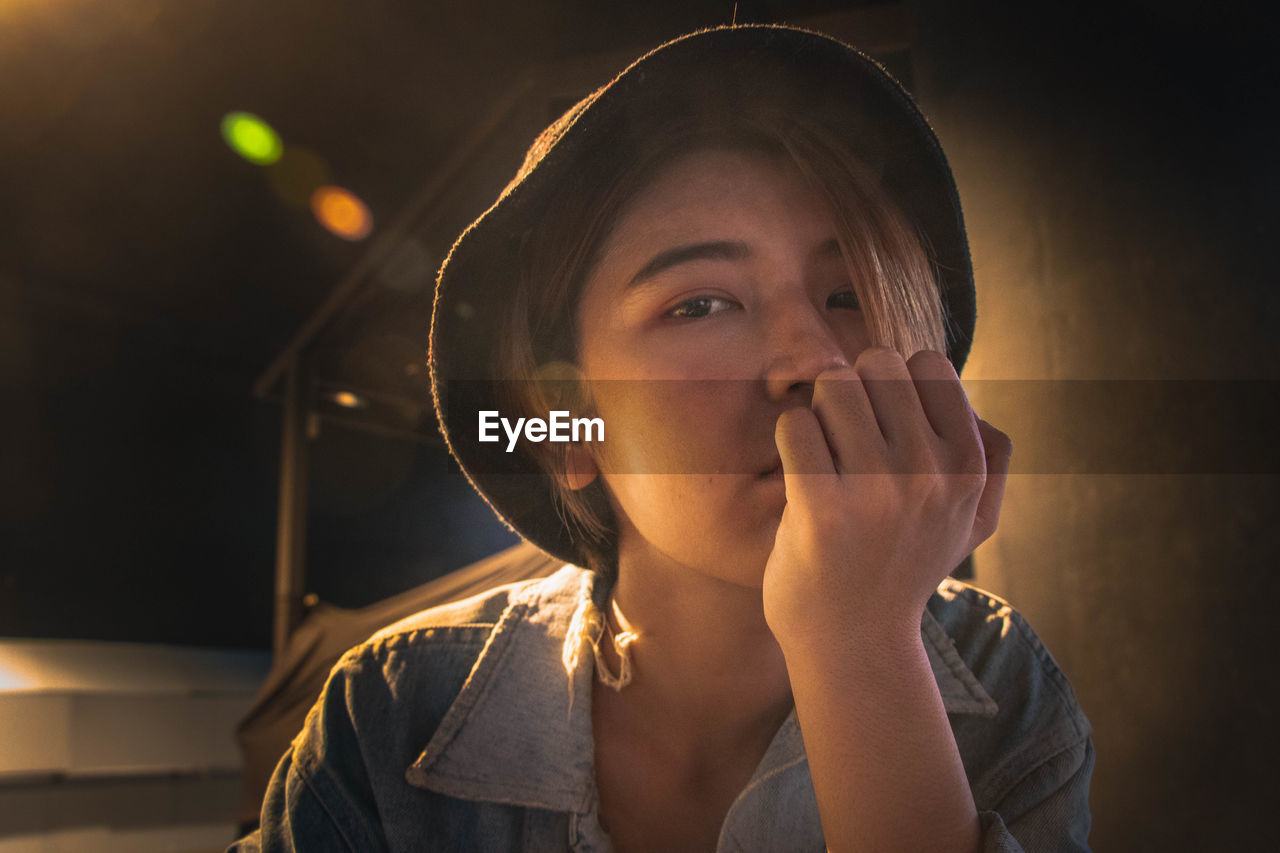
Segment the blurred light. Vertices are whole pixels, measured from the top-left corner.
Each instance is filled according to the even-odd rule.
[[[330,395],[330,399],[335,403],[340,406],[351,409],[362,408],[366,405],[366,401],[354,393],[347,391],[339,391]]]
[[[583,377],[581,371],[575,364],[561,360],[554,360],[538,365],[535,369],[533,378],[538,381],[581,381]]]
[[[417,292],[434,279],[433,261],[431,254],[419,240],[410,237],[398,246],[378,273],[379,280],[387,288],[405,293]]]
[[[342,188],[334,186],[321,186],[311,195],[311,209],[319,223],[338,237],[349,240],[360,240],[367,236],[372,228],[372,216],[366,205],[352,193]]]
[[[283,149],[280,137],[266,122],[251,113],[243,112],[230,112],[222,118],[221,129],[225,141],[234,151],[247,160],[258,165],[269,165],[280,159]]]
[[[540,390],[555,408],[563,408],[572,411],[580,411],[584,408],[583,389],[581,384],[583,377],[580,370],[575,364],[561,360],[554,360],[538,365],[535,369],[533,379],[541,383]]]
[[[291,145],[285,147],[282,156],[275,162],[267,166],[268,183],[275,195],[288,206],[298,209],[306,209],[315,190],[331,182],[330,168],[319,155],[307,149]]]
[[[460,301],[455,306],[455,312],[461,319],[468,320],[474,315],[475,311],[473,306],[466,302]]]

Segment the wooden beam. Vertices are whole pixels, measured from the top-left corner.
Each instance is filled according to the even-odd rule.
[[[305,580],[305,562],[307,495],[307,452],[309,439],[307,429],[310,406],[308,381],[303,360],[295,354],[284,371],[284,396],[282,408],[281,451],[277,535],[273,637],[273,652],[278,660],[302,617],[302,599]]]

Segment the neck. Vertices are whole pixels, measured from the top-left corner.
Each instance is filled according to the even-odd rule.
[[[729,582],[652,553],[638,554],[620,548],[618,579],[613,591],[613,601],[622,620],[610,619],[609,636],[621,629],[634,631],[638,638],[630,645],[632,680],[621,692],[603,699],[631,723],[685,756],[723,756],[725,751],[753,747],[762,752],[794,705],[783,654],[764,618],[761,589]],[[620,662],[607,636],[601,644],[611,671],[618,674]]]

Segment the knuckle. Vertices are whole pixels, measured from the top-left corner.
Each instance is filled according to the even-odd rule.
[[[818,374],[815,378],[815,384],[825,383],[833,380],[852,379],[856,378],[857,374],[852,365],[844,365],[837,367],[829,368]]]
[[[1012,452],[1013,447],[1013,443],[1011,439],[1007,434],[997,431],[997,443],[998,449],[1006,455]]]
[[[860,353],[854,366],[873,367],[892,367],[903,363],[902,355],[890,347],[875,346],[867,348]]]
[[[902,451],[907,461],[909,471],[931,475],[939,473],[942,469],[934,443],[927,437],[921,433],[911,433],[900,438]]]
[[[987,478],[985,472],[964,471],[951,477],[955,487],[960,494],[971,497],[981,495],[985,488]]]
[[[914,457],[902,470],[905,475],[899,479],[900,488],[907,493],[916,494],[930,494],[936,490],[940,473],[936,464],[933,460],[925,457]]]
[[[901,481],[903,491],[911,495],[913,503],[928,502],[943,498],[945,494],[945,478],[936,470],[932,464],[924,463],[912,469],[911,473]]]
[[[946,355],[935,350],[925,350],[916,351],[906,362],[909,368],[924,368],[931,373],[943,373],[954,372],[954,368]]]
[[[1009,435],[978,417],[979,431],[985,447],[1005,451],[1012,449],[1012,441]]]
[[[860,380],[856,371],[851,367],[845,367],[824,372],[814,380],[814,399],[821,399],[849,392],[851,384]]]
[[[983,446],[977,442],[968,443],[960,450],[956,466],[956,470],[964,474],[973,474],[985,476],[987,469]]]
[[[998,516],[987,517],[980,515],[975,522],[973,530],[978,543],[984,542],[994,534],[998,527]]]

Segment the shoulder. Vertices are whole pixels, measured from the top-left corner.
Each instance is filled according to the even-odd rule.
[[[523,616],[548,578],[535,578],[501,585],[464,599],[425,609],[379,630],[367,640],[347,650],[333,666],[319,698],[310,713],[302,736],[346,727],[378,739],[380,747],[401,751],[419,750],[464,684],[500,622]],[[315,741],[330,742],[330,737],[311,738]]]
[[[343,683],[349,696],[354,688],[393,698],[408,713],[419,713],[423,704],[441,711],[457,693],[500,624],[538,618],[541,609],[557,599],[574,598],[590,585],[588,570],[566,564],[552,575],[503,584],[463,599],[422,610],[385,627],[345,653],[331,671],[329,691],[336,680]]]
[[[1034,708],[1045,714],[1057,717],[1080,738],[1089,734],[1089,724],[1065,675],[1052,655],[1022,614],[1004,599],[970,584],[949,578],[941,584],[928,604],[930,612],[951,641],[961,659],[1001,707]]]
[[[427,609],[382,629],[363,642],[347,650],[332,667],[320,695],[294,745],[296,762],[305,770],[313,762],[341,761],[340,749],[345,746],[353,752],[382,751],[401,752],[409,762],[408,753],[429,735],[462,685],[508,603],[512,591],[504,586],[459,602]]]
[[[303,773],[330,772],[343,767],[358,768],[373,775],[384,773],[388,784],[402,783],[404,770],[419,755],[461,691],[501,623],[526,620],[537,608],[548,585],[567,577],[568,566],[553,576],[504,584],[468,598],[423,610],[384,628],[345,653],[332,668],[323,689],[293,745],[293,761]],[[371,778],[372,786],[378,787],[379,779]]]
[[[987,800],[992,807],[1039,774],[1074,772],[1090,752],[1091,726],[1069,681],[1048,649],[1021,613],[1002,598],[972,585],[949,578],[941,584],[929,603],[928,610],[951,641],[960,659],[995,702],[998,710],[991,716],[954,718],[953,726],[976,798]],[[1044,778],[1044,785],[1060,784],[1062,780]]]
[[[544,579],[533,579],[504,584],[466,598],[425,609],[382,628],[361,645],[354,648],[353,652],[377,655],[389,647],[426,645],[450,635],[468,633],[470,628],[493,628],[513,601],[522,598],[532,586],[539,583]]]
[[[330,677],[350,681],[380,683],[401,700],[441,693],[451,695],[458,691],[446,689],[454,681],[458,689],[494,631],[502,620],[524,615],[538,599],[538,590],[551,579],[536,578],[504,584],[463,599],[422,610],[381,629],[364,642],[348,650],[334,667]]]
[[[549,622],[562,618],[565,603],[590,587],[590,577],[576,567],[566,566],[552,576],[504,584],[465,599],[426,609],[388,626],[345,653],[330,671],[324,687],[274,774],[263,807],[263,838],[299,837],[330,850],[340,835],[352,851],[385,847],[381,814],[413,815],[414,837],[432,837],[432,832],[445,832],[454,812],[439,800],[440,795],[415,785],[406,776],[447,719],[456,718],[457,697],[469,688],[484,694],[487,676],[476,674],[488,665],[489,675],[502,657],[498,647],[519,648],[514,636],[529,644],[548,631]]]

